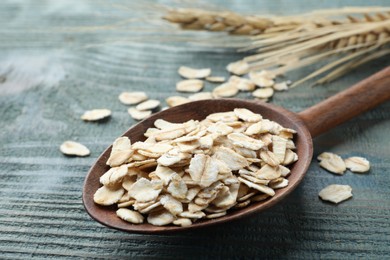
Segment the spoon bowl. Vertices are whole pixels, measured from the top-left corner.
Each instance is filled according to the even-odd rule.
[[[236,210],[232,209],[224,216],[219,218],[200,220],[187,227],[169,226],[154,226],[147,223],[135,225],[124,221],[116,215],[116,206],[107,207],[98,205],[94,203],[93,198],[95,192],[101,185],[98,178],[111,168],[105,164],[109,157],[112,146],[105,150],[90,170],[86,178],[84,186],[83,199],[85,208],[92,218],[105,225],[120,230],[138,233],[154,233],[175,231],[193,229],[204,227],[237,219],[266,209],[274,205],[295,189],[304,176],[310,164],[312,156],[312,138],[302,119],[295,114],[285,109],[266,103],[259,103],[236,99],[214,99],[197,101],[174,107],[160,112],[139,123],[127,131],[122,135],[129,137],[132,143],[145,140],[144,134],[148,128],[154,127],[153,122],[158,119],[163,119],[170,122],[181,123],[191,119],[198,120],[203,120],[211,113],[231,111],[237,108],[246,108],[255,113],[261,114],[264,118],[269,119],[278,123],[285,127],[293,129],[298,132],[294,140],[299,160],[293,164],[289,178],[288,176],[289,184],[287,187],[275,190],[276,194],[268,199],[264,201],[253,203],[246,207]]]
[[[246,108],[261,115],[265,118],[277,122],[283,126],[297,131],[294,140],[299,159],[290,167],[289,186],[276,190],[276,194],[264,201],[253,203],[244,208],[229,210],[225,216],[219,218],[200,220],[187,227],[169,226],[155,226],[145,223],[136,225],[124,221],[116,215],[116,206],[106,207],[95,204],[93,198],[95,192],[100,186],[99,178],[110,168],[105,164],[111,152],[112,145],[103,152],[89,171],[84,183],[82,196],[85,209],[92,218],[104,225],[120,230],[135,233],[164,233],[188,230],[206,227],[231,221],[265,210],[276,204],[294,190],[302,180],[311,162],[313,150],[312,138],[390,99],[390,66],[338,94],[298,114],[270,104],[236,99],[219,99],[195,101],[165,110],[155,114],[132,127],[122,135],[129,137],[132,143],[145,140],[144,134],[148,128],[153,127],[154,120],[161,119],[176,123],[181,123],[191,119],[201,120],[211,113],[231,111],[235,108]]]

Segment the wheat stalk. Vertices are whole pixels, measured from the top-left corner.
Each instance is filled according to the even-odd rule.
[[[168,21],[179,24],[184,29],[191,29],[215,31],[226,31],[231,34],[251,35],[251,43],[238,50],[241,51],[254,51],[258,53],[247,56],[243,59],[248,65],[249,71],[270,70],[276,75],[280,75],[290,71],[332,58],[337,57],[337,60],[333,61],[293,84],[292,88],[308,80],[327,72],[326,76],[318,80],[314,84],[322,84],[336,79],[342,76],[353,68],[372,60],[389,54],[390,30],[390,9],[381,7],[370,7],[368,8],[346,8],[335,10],[316,11],[311,13],[298,16],[280,17],[274,16],[264,17],[240,15],[232,12],[213,12],[189,9],[172,10],[164,17]],[[345,15],[343,20],[332,18],[336,15]]]
[[[256,35],[265,32],[270,32],[268,33],[276,32],[287,31],[295,28],[301,24],[297,21],[289,21],[276,23],[275,19],[255,16],[244,16],[231,12],[214,12],[195,9],[178,9],[169,11],[167,15],[163,18],[171,22],[179,24],[182,29],[193,30],[225,31],[231,34],[242,35]]]

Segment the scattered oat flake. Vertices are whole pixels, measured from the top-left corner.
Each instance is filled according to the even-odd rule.
[[[239,91],[239,90],[233,83],[227,82],[215,88],[214,88],[213,92],[212,92],[215,97],[232,97],[236,95]]]
[[[271,88],[275,84],[274,80],[266,78],[267,77],[257,77],[255,78],[251,78],[252,81],[255,85],[260,87],[261,88]]]
[[[334,154],[328,152],[325,152],[321,153],[321,154],[317,156],[317,160],[321,161],[322,160],[329,159],[333,158]]]
[[[279,91],[281,91],[288,90],[288,86],[286,82],[279,82],[281,83],[277,83],[272,86],[274,90]]]
[[[233,84],[237,87],[236,88],[242,91],[251,91],[255,90],[256,86],[253,82],[245,78],[243,78],[236,76],[231,76],[229,79],[229,83]]]
[[[142,111],[148,110],[152,110],[156,108],[160,105],[160,101],[151,99],[146,101],[145,101],[141,103],[136,106],[136,109]]]
[[[202,92],[194,94],[193,94],[189,96],[188,97],[189,100],[193,101],[209,99],[213,99],[214,98],[211,92]]]
[[[65,142],[61,144],[60,149],[61,152],[66,155],[77,156],[82,156],[80,157],[87,156],[90,154],[90,150],[85,146],[79,143],[72,141],[65,141]]]
[[[120,102],[126,105],[134,105],[144,101],[148,99],[148,97],[146,93],[144,92],[140,92],[136,91],[138,92],[124,92],[120,94],[118,98],[119,98]]]
[[[211,73],[211,69],[209,68],[200,69],[196,69],[184,66],[181,66],[178,70],[179,75],[185,78],[190,79],[199,79],[208,77]]]
[[[260,77],[273,80],[276,76],[273,72],[265,70],[263,70],[259,72],[253,71],[252,70],[249,74],[249,78],[251,79]]]
[[[87,121],[98,121],[106,118],[110,116],[111,116],[111,111],[107,109],[93,109],[95,110],[90,110],[85,112],[81,117],[82,120]]]
[[[225,77],[209,76],[205,78],[208,81],[214,83],[221,83],[225,81],[226,80]]]
[[[136,120],[142,120],[149,117],[152,113],[153,112],[149,110],[143,111],[141,111],[133,107],[132,107],[128,109],[128,112],[131,117]]]
[[[184,104],[190,102],[191,100],[187,99],[189,98],[178,96],[173,96],[169,97],[165,100],[168,106],[171,107],[172,107]]]
[[[176,84],[176,90],[180,92],[199,92],[204,87],[204,83],[202,80],[192,79],[188,79],[190,80],[185,80],[181,81]]]
[[[370,170],[370,162],[365,158],[361,157],[358,157],[354,156],[356,157],[350,157],[344,160],[346,167],[351,171],[357,173],[362,173],[366,172]]]
[[[257,98],[261,98],[264,99],[272,97],[274,93],[274,90],[272,88],[268,88],[269,87],[265,88],[262,88],[258,89],[253,92],[252,93],[253,96]]]
[[[332,184],[334,185],[330,185],[323,189],[319,192],[319,197],[323,200],[329,201],[334,203],[337,204],[348,199],[352,197],[352,188],[348,185],[344,185]]]
[[[249,64],[245,61],[242,60],[228,64],[226,68],[229,72],[234,74],[237,75],[242,75],[248,73],[249,69]]]
[[[343,175],[346,170],[346,165],[342,158],[336,154],[330,153],[323,153],[318,156],[318,160],[319,158],[321,160],[319,164],[322,167],[330,172],[340,175]]]

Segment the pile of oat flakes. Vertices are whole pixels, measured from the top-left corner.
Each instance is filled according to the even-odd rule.
[[[294,130],[282,126],[244,108],[238,108],[233,111],[211,114],[201,121],[192,120],[182,123],[172,123],[159,119],[154,122],[154,128],[150,128],[145,132],[146,141],[133,143],[126,137],[120,137],[114,143],[107,164],[111,167],[100,179],[102,187],[97,190],[94,196],[95,203],[102,205],[118,205],[117,215],[124,220],[135,224],[143,223],[145,214],[148,223],[161,226],[170,224],[188,226],[199,219],[220,217],[225,215],[229,209],[246,207],[252,202],[264,200],[275,195],[275,189],[286,187],[288,183],[287,177],[290,172],[288,166],[298,160],[293,140]]]

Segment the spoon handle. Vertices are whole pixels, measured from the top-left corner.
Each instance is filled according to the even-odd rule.
[[[388,67],[347,89],[299,113],[299,117],[303,119],[312,136],[315,137],[356,116],[390,99],[390,65]]]

